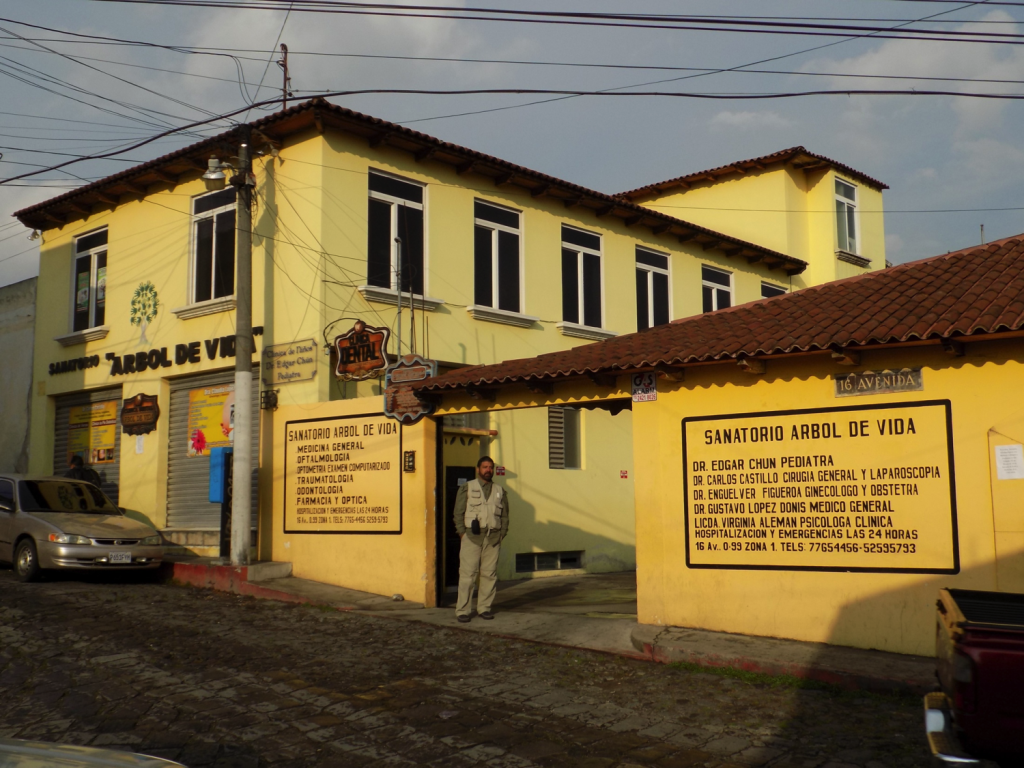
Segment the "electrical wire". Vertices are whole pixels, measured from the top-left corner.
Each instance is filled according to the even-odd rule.
[[[757,21],[737,21],[721,17],[712,19],[682,16],[540,11],[529,11],[517,9],[493,9],[451,6],[426,6],[377,3],[335,2],[328,0],[289,0],[289,4],[299,6],[296,11],[350,15],[515,23],[677,31],[700,31],[824,37],[839,37],[869,34],[879,39],[910,39],[945,42],[977,42],[988,43],[1018,40],[1024,36],[1014,33],[918,30],[904,29],[898,34],[891,34],[892,27]],[[285,0],[275,0],[254,4],[246,0],[94,0],[92,2],[249,10],[286,10]]]

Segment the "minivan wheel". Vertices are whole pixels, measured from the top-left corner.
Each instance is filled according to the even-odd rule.
[[[16,550],[14,568],[17,578],[22,582],[30,582],[38,579],[41,571],[38,561],[37,551],[34,542],[30,539],[25,539],[18,544]]]

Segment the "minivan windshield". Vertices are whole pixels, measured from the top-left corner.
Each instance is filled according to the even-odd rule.
[[[36,481],[24,480],[18,483],[22,511],[33,512],[94,513],[117,515],[121,514],[119,508],[110,501],[101,490],[90,484],[86,483],[51,480]]]

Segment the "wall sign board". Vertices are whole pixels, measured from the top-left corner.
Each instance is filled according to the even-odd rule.
[[[69,465],[72,456],[79,455],[86,464],[101,464],[114,462],[117,438],[117,411],[118,401],[111,400],[70,407],[67,445],[68,455],[67,460]]]
[[[682,420],[687,567],[704,568],[935,573],[959,573],[951,410],[949,400],[695,417]]]
[[[265,346],[262,355],[262,383],[267,387],[312,379],[315,375],[317,366],[316,361],[317,344],[313,338],[284,344]]]
[[[843,397],[878,394],[887,394],[924,390],[922,368],[904,368],[899,370],[865,371],[833,375],[836,397]]]
[[[284,472],[284,533],[397,534],[402,531],[402,481],[403,459],[401,426],[381,413],[320,419],[289,421],[285,425]]]
[[[149,395],[140,393],[132,397],[125,399],[122,406],[121,415],[122,430],[125,434],[139,436],[148,434],[156,428],[160,414],[157,395]]]

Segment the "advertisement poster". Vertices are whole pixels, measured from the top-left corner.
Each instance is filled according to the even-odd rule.
[[[117,436],[117,400],[112,400],[71,407],[69,415],[68,448],[68,466],[72,456],[79,455],[86,464],[101,464],[114,462]]]
[[[189,392],[188,441],[187,456],[192,457],[208,456],[210,448],[231,446],[233,442],[234,416],[234,383],[194,389]]]
[[[287,422],[285,426],[285,482],[284,511],[285,533],[401,534],[402,454],[400,425],[382,414]]]
[[[886,405],[785,411],[688,418],[683,420],[685,512],[688,568],[711,568],[934,573],[957,573],[959,569],[950,402],[946,400]]]

